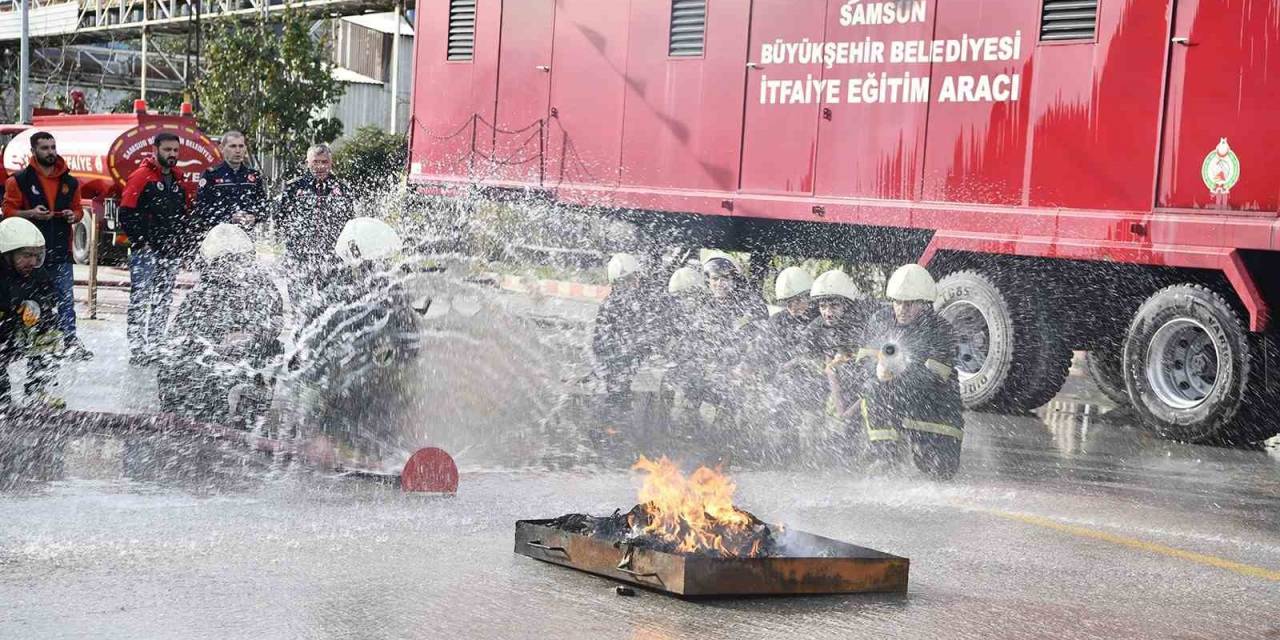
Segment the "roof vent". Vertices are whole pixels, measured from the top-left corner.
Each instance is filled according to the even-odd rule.
[[[706,0],[672,0],[671,11],[669,55],[673,57],[694,57],[704,55],[706,19]]]
[[[1095,37],[1098,13],[1098,0],[1044,0],[1041,22],[1040,37],[1041,42],[1084,40],[1092,41]]]
[[[450,0],[449,7],[448,41],[447,48],[447,61],[473,61],[475,41],[476,9],[476,0]]]

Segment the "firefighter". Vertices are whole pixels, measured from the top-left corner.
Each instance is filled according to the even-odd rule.
[[[708,296],[705,278],[699,269],[685,265],[675,270],[669,279],[667,288],[668,298],[663,306],[665,314],[657,336],[659,348],[666,359],[671,362],[677,362],[694,355],[687,351],[693,320]]]
[[[66,404],[48,390],[56,383],[56,363],[63,348],[63,340],[59,328],[56,287],[45,270],[41,268],[46,257],[46,238],[34,224],[24,218],[14,217],[0,221],[0,407],[12,404],[8,365],[26,357],[28,365],[24,389],[29,402],[35,405],[61,409]]]
[[[692,319],[687,343],[691,358],[679,365],[676,379],[681,381],[686,390],[685,398],[688,409],[696,409],[705,401],[732,414],[739,398],[735,393],[748,372],[743,366],[758,349],[757,339],[760,335],[760,326],[768,317],[767,307],[759,294],[752,291],[737,262],[726,254],[714,254],[703,263],[703,272],[707,279],[709,294]]]
[[[120,222],[131,243],[129,260],[130,284],[127,330],[131,365],[142,366],[153,363],[166,331],[172,294],[179,267],[194,249],[190,223],[191,187],[183,173],[176,169],[181,144],[177,135],[163,132],[154,138],[154,156],[147,158],[129,177],[120,202]]]
[[[223,162],[205,171],[200,178],[196,199],[196,214],[203,226],[201,236],[219,224],[230,223],[238,225],[247,231],[253,229],[259,219],[265,217],[267,198],[260,172],[247,164],[248,155],[246,138],[242,132],[232,130],[223,134],[220,143],[223,158]]]
[[[806,358],[809,354],[806,341],[811,325],[818,318],[817,305],[811,296],[814,280],[804,268],[792,266],[779,273],[775,280],[775,301],[783,307],[770,318],[765,346],[759,359],[761,367],[770,377],[765,397],[770,417],[770,424],[780,427],[788,436],[792,436],[801,423],[804,412],[817,409],[828,385],[818,366],[805,366]],[[788,438],[787,445],[794,445],[794,439]]]
[[[227,222],[212,228],[200,245],[201,266],[198,283],[187,295],[176,311],[169,332],[168,348],[161,361],[157,379],[163,408],[213,422],[234,417],[228,399],[232,390],[255,377],[224,365],[245,365],[243,371],[259,370],[280,351],[279,338],[283,323],[283,302],[276,285],[257,265],[253,242],[241,227]]]
[[[390,268],[404,246],[399,234],[384,221],[358,216],[345,224],[329,255],[341,264],[326,273],[326,284],[295,333],[296,351],[286,357],[285,392],[276,394],[275,401],[287,403],[285,433],[299,433],[310,439],[309,449],[336,452],[338,457],[360,465],[374,465],[384,454],[407,446],[399,427],[415,398],[409,388],[419,377],[407,374],[407,368],[418,354],[420,337],[418,315],[427,312],[410,301],[399,270]]]
[[[793,266],[782,270],[775,280],[775,300],[783,308],[771,317],[770,324],[772,346],[771,353],[779,364],[786,363],[798,355],[797,349],[802,347],[804,337],[809,327],[818,316],[818,306],[810,295],[814,280],[804,268]]]
[[[652,328],[645,325],[652,312],[644,287],[644,280],[639,260],[631,254],[619,253],[612,256],[607,266],[607,274],[611,289],[609,293],[598,309],[593,327],[592,350],[606,387],[606,406],[613,410],[624,408],[630,400],[630,386],[641,359],[646,355],[649,345],[645,333]]]
[[[31,137],[31,155],[28,166],[7,179],[4,190],[3,217],[19,217],[30,220],[45,237],[46,254],[43,269],[48,272],[58,297],[58,324],[66,343],[65,358],[87,360],[93,355],[77,337],[74,298],[74,279],[72,255],[73,227],[82,219],[81,186],[77,178],[72,176],[63,158],[58,155],[54,137],[46,132],[36,132]]]
[[[277,232],[285,247],[291,301],[295,306],[306,297],[317,293],[316,276],[321,273],[331,264],[333,248],[346,224],[356,216],[348,185],[332,175],[332,153],[328,145],[318,144],[309,149],[306,157],[307,173],[284,184],[275,219]]]
[[[935,477],[948,480],[958,470],[963,434],[962,404],[958,379],[954,369],[956,342],[954,331],[947,321],[935,313],[933,306],[937,296],[936,283],[928,271],[919,265],[909,264],[898,269],[889,280],[886,293],[893,305],[875,312],[864,330],[859,353],[865,378],[861,404],[853,409],[861,422],[874,456],[890,455],[900,444],[908,445],[917,468]]]
[[[810,299],[817,304],[818,316],[810,324],[804,339],[809,355],[827,364],[839,354],[848,356],[856,352],[858,337],[871,310],[870,304],[849,275],[840,270],[831,270],[822,274],[815,280],[810,292]]]

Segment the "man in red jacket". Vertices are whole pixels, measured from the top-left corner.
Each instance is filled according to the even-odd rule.
[[[65,162],[58,154],[54,137],[46,132],[36,132],[30,138],[31,154],[27,167],[7,179],[4,190],[3,217],[23,217],[34,224],[45,238],[47,252],[44,267],[55,287],[59,314],[58,327],[65,338],[66,356],[77,359],[90,359],[92,354],[77,337],[74,301],[74,279],[72,253],[72,228],[82,217],[80,182],[71,175]]]
[[[154,139],[154,157],[146,159],[129,177],[120,202],[120,223],[131,241],[130,262],[130,287],[127,328],[131,365],[140,366],[154,363],[156,349],[162,344],[169,319],[169,309],[177,273],[181,262],[188,257],[195,245],[191,231],[191,189],[184,175],[176,169],[180,147],[180,139],[172,133],[161,133]]]

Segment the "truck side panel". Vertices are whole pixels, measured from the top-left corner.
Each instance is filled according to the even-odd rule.
[[[817,194],[821,196],[860,197],[905,200],[919,200],[925,154],[925,138],[930,105],[929,100],[894,103],[864,103],[850,103],[849,80],[864,80],[870,72],[877,76],[880,65],[862,64],[841,68],[824,69],[825,78],[841,81],[839,104],[829,105],[830,117],[822,119],[817,164]],[[937,1],[927,2],[925,21],[890,25],[841,27],[839,19],[845,3],[829,2],[826,20],[826,42],[864,42],[869,37],[878,40],[930,40],[933,36]],[[906,93],[914,87],[927,89],[932,62],[895,64],[895,74],[910,75],[913,80],[899,91]]]
[[[763,57],[764,46],[778,39],[797,44],[803,40],[820,41],[824,28],[826,3],[789,0],[753,0],[749,59],[757,65],[747,76],[747,96],[744,120],[742,169],[740,187],[743,193],[813,195],[816,177],[816,153],[820,105],[810,100],[795,102],[794,92],[775,87],[770,95],[761,95],[771,91],[767,82],[780,80],[794,82],[806,87],[810,77],[821,79],[824,72],[821,62],[779,64]]]
[[[498,63],[499,29],[502,5],[501,0],[477,0],[474,60],[448,61],[447,56],[450,4],[449,0],[433,0],[419,5],[415,29],[415,73],[413,105],[411,162],[415,165],[412,173],[433,176],[470,176],[470,167],[473,160],[473,119],[477,116],[493,122]]]
[[[1011,35],[1021,30],[1022,42],[1020,60],[1006,62],[948,63],[934,65],[933,83],[934,101],[930,109],[923,192],[923,200],[1012,205],[1022,204],[1025,181],[1024,169],[1027,155],[1026,134],[1030,121],[1030,92],[1036,70],[1029,63],[1033,54],[1041,3],[1022,0],[971,0],[966,2],[942,2],[937,6],[935,39],[948,39]],[[962,99],[944,102],[939,96],[946,78],[974,77],[980,74],[990,76],[1019,74],[1016,101],[975,101]]]
[[[1153,200],[1159,125],[1163,110],[1163,88],[1170,8],[1169,0],[1139,0],[1130,2],[1103,2],[1099,4],[1097,44],[1039,45],[1035,49],[1036,78],[1032,91],[1031,148],[1027,205],[1048,207],[1096,208],[1149,211]]]
[[[557,3],[551,90],[551,107],[557,114],[549,119],[546,161],[548,185],[568,184],[617,186],[619,181],[628,38],[628,1],[561,0]]]
[[[556,4],[542,0],[503,0],[501,26],[501,64],[498,71],[496,117],[495,126],[483,129],[484,143],[493,150],[484,157],[485,172],[493,180],[535,184],[542,178],[542,140],[538,139],[545,134],[542,124],[547,118],[549,106]]]
[[[627,186],[687,189],[728,192],[737,190],[742,136],[742,110],[746,77],[745,60],[748,24],[748,2],[708,2],[704,56],[674,59],[668,56],[670,0],[632,0],[621,183]]]
[[[1188,38],[1188,43],[1173,46],[1170,56],[1171,81],[1165,122],[1158,206],[1176,208],[1224,208],[1275,213],[1280,179],[1280,120],[1274,114],[1280,91],[1280,4],[1273,0],[1177,0],[1174,37]],[[1221,199],[1205,183],[1207,170],[1211,179],[1226,179],[1231,185]],[[1205,162],[1224,138],[1230,154],[1220,163]]]

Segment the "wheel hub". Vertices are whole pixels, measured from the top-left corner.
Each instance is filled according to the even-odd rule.
[[[1176,409],[1185,410],[1192,409],[1204,403],[1214,390],[1217,384],[1220,355],[1207,329],[1198,321],[1187,318],[1180,318],[1168,322],[1155,332],[1147,350],[1146,377],[1154,393],[1161,402]]]
[[[944,308],[940,314],[951,323],[956,335],[958,355],[956,365],[959,379],[963,381],[972,377],[980,371],[986,362],[989,353],[990,339],[988,320],[979,307],[967,301],[960,300]]]

